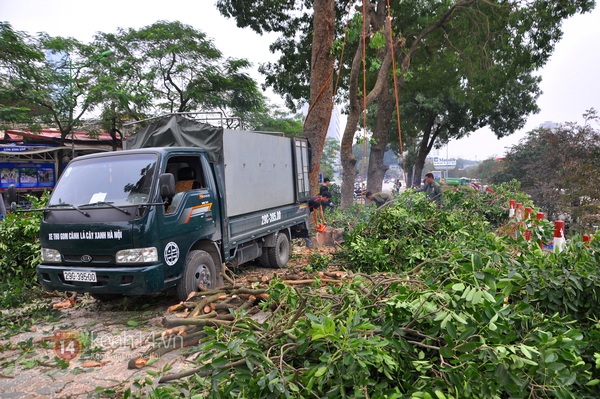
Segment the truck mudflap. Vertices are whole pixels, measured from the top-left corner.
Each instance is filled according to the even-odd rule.
[[[91,294],[145,295],[165,289],[163,264],[156,264],[137,267],[105,268],[99,268],[87,269],[79,267],[70,269],[62,265],[38,265],[36,269],[39,283],[48,290],[87,292]]]

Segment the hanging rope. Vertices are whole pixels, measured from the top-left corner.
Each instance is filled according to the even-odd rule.
[[[403,176],[406,185],[408,180],[407,180],[403,145],[401,127],[401,123],[399,102],[398,87],[397,82],[393,38],[391,20],[390,2],[391,1],[387,0],[388,22],[390,46],[391,53],[392,59],[392,71],[394,87],[395,104],[397,117],[397,124],[399,144],[400,148],[400,153],[402,162]]]

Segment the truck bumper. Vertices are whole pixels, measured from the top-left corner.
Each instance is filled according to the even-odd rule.
[[[112,294],[135,295],[145,295],[160,291],[164,289],[164,276],[162,264],[157,264],[138,267],[102,268],[87,269],[63,266],[38,265],[36,269],[38,280],[44,288],[48,290],[85,292],[93,294]],[[63,271],[80,271],[85,272],[92,271],[96,273],[96,282],[65,281]]]

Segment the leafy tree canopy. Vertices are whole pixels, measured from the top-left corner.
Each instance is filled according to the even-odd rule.
[[[179,22],[160,21],[140,29],[122,29],[116,34],[99,34],[95,42],[118,49],[113,66],[121,85],[128,87],[134,84],[145,90],[137,96],[149,96],[153,101],[143,104],[151,113],[171,112],[212,111],[219,110],[229,115],[243,116],[245,112],[256,110],[262,106],[264,98],[255,81],[244,71],[252,65],[245,59],[225,58],[204,32]]]
[[[600,224],[600,216],[598,210],[600,194],[600,132],[587,123],[582,126],[572,123],[567,123],[551,129],[542,128],[532,131],[517,145],[513,146],[500,163],[500,167],[492,177],[492,182],[508,181],[512,179],[520,181],[522,189],[552,218],[562,217],[573,223],[572,227],[581,230],[591,230],[592,226]],[[586,115],[589,121],[598,119],[594,110],[590,110]]]

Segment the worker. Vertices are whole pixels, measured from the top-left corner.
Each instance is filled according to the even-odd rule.
[[[384,205],[384,204],[393,200],[394,198],[391,194],[382,192],[374,193],[370,192],[370,191],[365,194],[365,196],[368,200],[373,201],[376,205],[377,208],[379,208]]]
[[[332,194],[328,191],[324,191],[323,193],[317,196],[313,197],[308,201],[309,211],[313,216],[313,221],[315,225],[318,225],[318,217],[319,215],[323,225],[325,222],[322,205],[328,203],[331,199]]]
[[[319,191],[319,195],[323,195],[326,192],[330,193],[329,188],[330,183],[330,179],[326,176],[323,181],[323,183],[320,187]],[[326,207],[329,209],[329,213],[332,214],[333,213],[335,209],[335,205],[331,199],[331,193],[327,202],[323,203],[322,202],[322,206]]]
[[[441,185],[437,182],[435,180],[433,173],[430,172],[425,175],[425,182],[424,186],[414,191],[417,192],[425,192],[431,200],[435,201],[439,208],[442,204],[442,190]]]
[[[323,181],[323,183],[320,187],[319,194],[321,194],[325,191],[329,191],[330,179],[327,177],[325,177]]]
[[[317,196],[311,198],[308,202],[309,212],[312,216],[313,221],[309,222],[317,227],[319,224],[319,216],[324,226],[326,223],[324,217],[322,205],[327,202],[331,200],[331,194],[328,190]],[[308,248],[314,248],[310,236],[305,238],[305,243]]]

